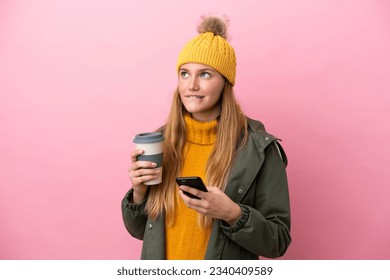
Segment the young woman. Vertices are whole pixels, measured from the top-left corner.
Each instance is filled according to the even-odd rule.
[[[122,201],[122,215],[127,230],[133,237],[143,240],[142,259],[256,259],[260,256],[274,258],[282,256],[286,251],[291,241],[290,233],[290,212],[288,186],[285,168],[287,164],[286,155],[275,137],[267,133],[261,123],[245,116],[237,103],[233,92],[236,70],[236,58],[234,50],[226,39],[226,20],[215,17],[205,17],[198,28],[199,35],[187,43],[179,55],[177,65],[178,83],[167,124],[160,129],[164,136],[163,180],[161,184],[147,187],[144,182],[157,178],[158,173],[153,162],[137,161],[137,157],[142,154],[142,150],[132,151],[132,163],[128,171],[133,186]],[[209,192],[203,192],[187,186],[176,186],[175,178],[181,176],[200,176],[206,184]],[[191,198],[182,191],[197,195],[200,199]]]

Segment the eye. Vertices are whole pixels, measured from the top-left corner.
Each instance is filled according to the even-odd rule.
[[[205,79],[207,79],[211,78],[211,74],[207,72],[203,72],[200,74],[200,78],[201,77]]]
[[[188,78],[189,76],[188,72],[184,71],[180,71],[180,76],[183,78]]]

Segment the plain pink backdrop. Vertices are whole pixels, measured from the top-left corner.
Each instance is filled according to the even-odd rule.
[[[0,259],[139,259],[141,242],[134,239],[126,232],[121,220],[120,201],[130,186],[127,171],[134,133],[155,129],[165,122],[176,83],[175,62],[180,48],[196,34],[195,28],[200,15],[210,13],[226,14],[230,19],[230,36],[238,57],[236,95],[247,115],[263,121],[269,131],[283,139],[283,145],[289,157],[288,170],[292,211],[292,243],[284,259],[390,259],[389,174],[390,151],[389,112],[390,97],[390,5],[386,0],[268,1],[91,1],[10,0],[0,2]]]

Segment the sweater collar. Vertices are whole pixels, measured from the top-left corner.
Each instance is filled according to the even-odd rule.
[[[214,144],[216,140],[217,127],[218,123],[216,119],[208,122],[201,122],[194,119],[189,115],[187,113],[184,117],[186,126],[186,137],[187,141],[198,144],[205,145],[210,145]]]

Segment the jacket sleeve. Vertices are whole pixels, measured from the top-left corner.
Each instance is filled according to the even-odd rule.
[[[121,205],[122,211],[122,217],[126,228],[129,233],[134,237],[138,239],[143,240],[144,233],[147,220],[147,216],[145,212],[145,206],[147,199],[143,200],[142,202],[138,204],[132,203],[133,189],[130,189],[126,194],[122,201]]]
[[[276,141],[274,144],[269,145],[265,152],[265,159],[253,184],[254,190],[250,195],[254,194],[254,199],[248,198],[243,200],[243,202],[240,206],[242,210],[241,216],[237,222],[231,226],[223,223],[221,226],[225,234],[237,244],[256,255],[271,258],[276,258],[282,256],[286,251],[291,242],[290,231],[290,209],[288,187],[286,172],[285,168],[287,163],[284,152],[281,155],[281,148]]]

